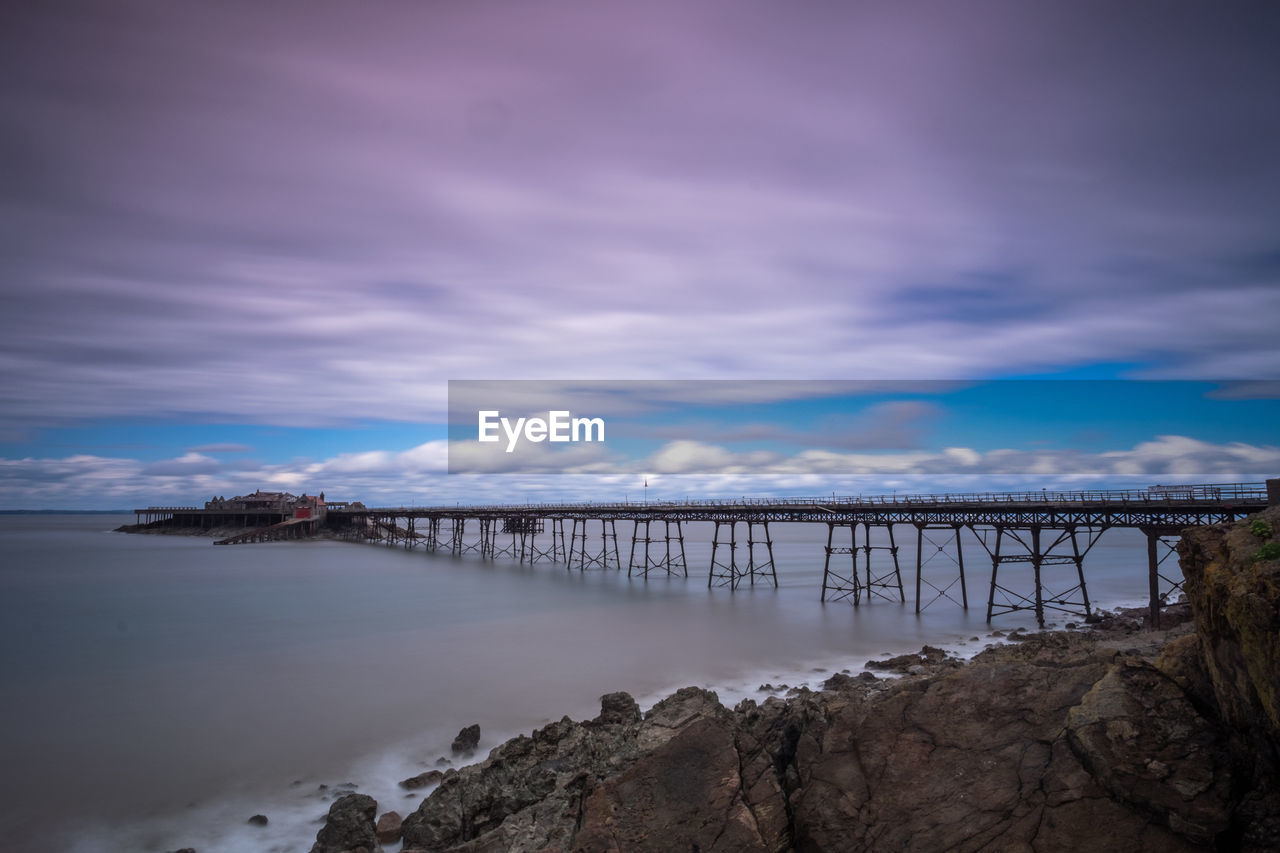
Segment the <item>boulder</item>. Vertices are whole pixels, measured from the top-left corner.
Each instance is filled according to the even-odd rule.
[[[625,692],[616,692],[601,696],[601,710],[594,722],[598,724],[610,725],[619,724],[632,724],[641,722],[641,712],[638,705],[631,695]]]
[[[402,818],[396,811],[389,811],[379,817],[375,826],[375,831],[378,842],[390,844],[400,841],[402,828]]]
[[[377,804],[372,797],[362,794],[347,794],[334,802],[330,808],[324,825],[317,834],[311,853],[352,853],[362,849],[368,853],[375,853],[381,849],[377,839],[375,824]]]
[[[909,653],[890,658],[882,661],[871,660],[866,662],[865,668],[869,670],[894,671],[905,674],[910,667],[921,664],[921,655],[914,653]]]
[[[403,780],[398,784],[402,787],[411,790],[413,790],[434,785],[440,782],[443,776],[443,772],[436,770],[429,770]]]
[[[452,742],[451,747],[452,754],[467,756],[473,754],[480,740],[480,724],[473,724],[462,729]]]

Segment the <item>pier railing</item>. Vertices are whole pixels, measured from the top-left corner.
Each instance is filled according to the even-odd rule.
[[[630,500],[606,502],[539,502],[385,508],[370,508],[370,513],[406,510],[464,513],[473,512],[520,511],[551,512],[560,509],[576,511],[595,510],[615,511],[642,508],[658,509],[760,507],[818,507],[835,506],[846,508],[896,506],[1003,504],[1107,505],[1158,505],[1265,501],[1267,496],[1265,482],[1152,487],[1137,489],[1051,490],[1044,489],[1006,492],[926,493],[879,495],[749,497],[693,500]]]

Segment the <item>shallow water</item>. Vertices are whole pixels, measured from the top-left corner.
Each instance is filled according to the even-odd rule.
[[[908,602],[819,603],[825,527],[774,525],[779,588],[707,589],[710,527],[687,527],[690,578],[627,579],[626,572],[570,571],[550,562],[527,566],[336,542],[295,542],[213,548],[208,538],[112,534],[129,516],[1,516],[0,524],[0,733],[6,769],[0,782],[4,838],[29,837],[77,851],[195,848],[210,851],[307,850],[337,784],[350,782],[406,815],[420,801],[394,786],[397,780],[435,765],[460,727],[477,721],[482,727],[481,755],[501,740],[567,714],[575,718],[594,717],[602,693],[628,689],[646,707],[677,686],[697,684],[718,689],[726,700],[750,694],[761,681],[816,682],[835,669],[860,667],[868,658],[931,644],[976,651],[992,629],[1034,624],[1029,613],[1012,614],[987,627],[984,618],[990,564],[976,542],[965,542],[971,609],[940,600],[918,616],[913,613],[915,533],[898,541]],[[1143,600],[1146,588],[1145,541],[1133,531],[1106,533],[1086,563],[1092,599],[1106,607]],[[931,579],[951,579],[955,567],[945,552],[926,564]],[[272,819],[267,828],[246,827],[246,818],[261,811]],[[624,561],[629,540],[619,526]]]

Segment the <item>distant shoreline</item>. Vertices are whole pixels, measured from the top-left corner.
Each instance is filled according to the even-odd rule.
[[[0,511],[0,515],[128,515],[134,512],[130,509],[84,510],[38,509],[9,509]]]

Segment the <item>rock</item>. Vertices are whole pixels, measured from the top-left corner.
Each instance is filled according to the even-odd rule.
[[[855,683],[855,680],[848,675],[843,673],[835,673],[823,682],[822,686],[824,690],[836,690],[847,689]]]
[[[267,816],[260,814],[255,814],[248,819],[247,824],[255,826],[264,826],[268,825],[269,821]]]
[[[405,848],[444,849],[465,844],[476,850],[540,850],[549,846],[570,850],[586,796],[600,783],[627,770],[643,757],[679,735],[682,730],[702,719],[730,720],[733,716],[719,704],[716,694],[695,688],[684,688],[655,705],[638,724],[575,723],[567,718],[496,747],[485,761],[447,774],[439,787],[402,823]],[[609,704],[616,708],[624,704],[620,701]]]
[[[1166,826],[1197,843],[1208,845],[1230,825],[1231,763],[1223,738],[1196,710],[1176,683],[1153,667],[1142,663],[1122,663],[1112,668],[1067,715],[1069,743],[1096,781],[1115,798],[1157,815]]]
[[[480,724],[473,724],[462,729],[451,744],[452,755],[471,755],[478,745],[480,737]]]
[[[330,808],[324,825],[317,834],[311,853],[348,853],[363,848],[370,853],[380,850],[376,834],[375,819],[377,804],[373,798],[363,794],[347,794],[334,802]]]
[[[909,667],[921,664],[921,655],[913,653],[909,653],[890,658],[883,661],[869,661],[864,665],[868,669],[893,671],[901,673],[905,673]]]
[[[1280,736],[1280,560],[1255,560],[1262,545],[1276,541],[1276,531],[1280,531],[1280,507],[1273,507],[1247,520],[1229,525],[1208,526],[1187,531],[1179,542],[1178,549],[1206,667],[1212,681],[1217,704],[1225,721],[1254,742],[1255,747],[1275,752]],[[1268,537],[1257,536],[1255,530],[1270,530]]]
[[[1192,845],[1166,829],[1152,826],[1149,817],[1115,801],[1097,786],[1066,743],[1063,733],[1066,714],[1110,667],[1111,656],[1090,645],[1036,644],[1029,636],[1028,643],[984,652],[968,666],[925,678],[898,682],[889,690],[865,696],[842,694],[840,703],[818,696],[791,710],[776,757],[787,766],[779,776],[792,810],[792,842],[796,850],[1031,850],[1073,850],[1088,847],[1135,850],[1190,850]]]
[[[939,663],[947,658],[947,652],[942,649],[928,645],[924,645],[921,650],[920,655],[924,658],[926,663]]]
[[[659,853],[676,850],[719,851],[773,851],[783,839],[763,836],[743,787],[733,725],[724,717],[704,717],[684,726],[672,737],[623,772],[593,788],[582,804],[582,830],[574,837],[574,851],[653,851]],[[776,810],[785,810],[779,788],[770,791]]]
[[[401,787],[412,790],[437,784],[441,781],[443,774],[437,770],[429,770],[412,777],[402,780],[399,784]]]
[[[376,835],[379,842],[390,844],[399,841],[401,836],[402,820],[401,816],[395,811],[388,811],[378,818],[375,828]]]
[[[601,696],[601,711],[594,723],[602,725],[634,724],[641,722],[641,712],[638,705],[631,695],[625,692],[616,692]]]

